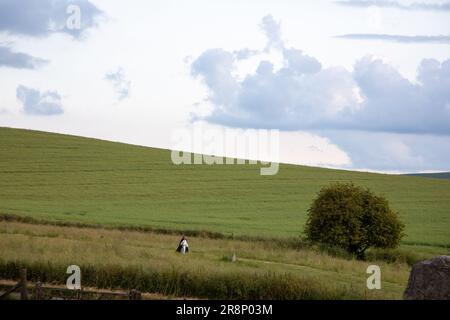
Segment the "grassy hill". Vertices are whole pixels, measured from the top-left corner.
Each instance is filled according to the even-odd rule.
[[[299,235],[303,228],[307,209],[319,188],[333,181],[352,181],[356,184],[366,186],[387,196],[393,208],[399,211],[406,227],[405,243],[438,246],[450,246],[450,181],[407,176],[398,176],[325,169],[291,165],[281,165],[277,176],[261,176],[257,165],[193,165],[177,166],[172,164],[169,151],[57,134],[6,128],[0,128],[0,213],[15,214],[49,220],[57,220],[118,225],[147,225],[161,228],[184,230],[206,230],[237,235],[289,237]]]

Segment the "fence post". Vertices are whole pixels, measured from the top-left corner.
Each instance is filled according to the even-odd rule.
[[[21,278],[20,282],[21,286],[20,294],[21,300],[28,300],[27,285],[27,270],[24,268],[25,269],[21,269],[20,278]]]
[[[77,292],[76,299],[78,300],[82,300],[82,290],[81,288],[77,290]]]
[[[132,300],[141,300],[142,298],[141,293],[139,291],[135,290],[131,290],[129,293],[129,299]]]
[[[37,300],[41,300],[42,298],[42,284],[39,280],[36,284],[35,291],[35,299]]]

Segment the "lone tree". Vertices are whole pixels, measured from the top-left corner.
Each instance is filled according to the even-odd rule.
[[[396,212],[392,211],[389,207],[388,201],[384,197],[373,194],[370,190],[355,186],[351,183],[336,183],[322,188],[308,211],[308,216],[305,233],[308,240],[335,246],[342,247],[360,259],[364,258],[364,251],[370,247],[394,248],[398,245],[403,235],[404,226],[400,221]]]

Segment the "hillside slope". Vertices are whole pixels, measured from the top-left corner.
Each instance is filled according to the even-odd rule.
[[[305,222],[307,209],[319,188],[333,181],[352,181],[356,184],[369,187],[377,192],[385,194],[406,223],[407,243],[446,246],[450,245],[450,181],[433,179],[333,170],[291,165],[281,165],[277,176],[259,176],[259,166],[249,165],[195,165],[177,166],[172,164],[169,151],[64,135],[33,131],[5,128],[0,128],[0,213],[20,214],[37,218],[124,225],[150,225],[169,229],[192,230],[206,230],[237,234],[265,236],[294,236],[300,233]]]

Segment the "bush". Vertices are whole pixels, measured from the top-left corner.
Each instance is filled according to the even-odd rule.
[[[397,213],[391,210],[387,201],[384,197],[373,194],[370,190],[355,186],[351,183],[336,183],[322,188],[308,211],[308,218],[305,229],[305,235],[309,241],[340,247],[355,255],[359,258],[364,258],[364,251],[370,247],[383,248],[395,248],[399,243],[403,235],[404,226],[399,220]]]

